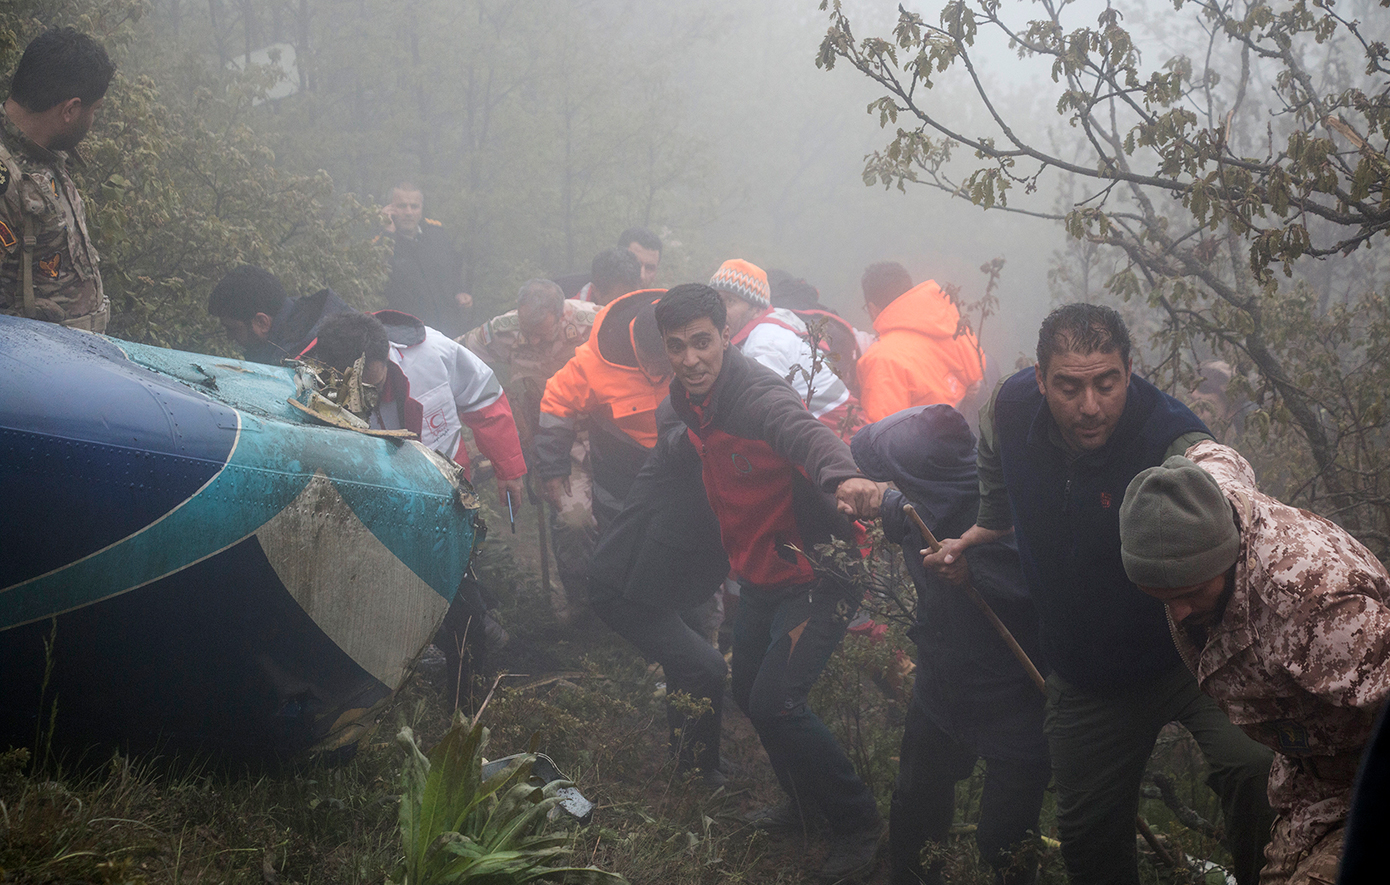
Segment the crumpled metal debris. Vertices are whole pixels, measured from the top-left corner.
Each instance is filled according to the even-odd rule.
[[[587,824],[591,820],[595,804],[587,799],[558,768],[551,758],[544,754],[536,753],[529,781],[532,786],[541,787],[554,782],[567,782],[569,786],[557,788],[553,794],[562,798],[560,803],[549,812],[548,818],[553,820],[562,812],[582,824]],[[481,776],[486,779],[499,773],[526,754],[518,754],[483,763],[481,767]]]
[[[413,439],[417,436],[409,430],[380,430],[371,428],[367,419],[379,401],[380,390],[361,381],[366,358],[364,354],[343,373],[313,359],[305,358],[294,363],[296,394],[288,400],[289,404],[315,420],[325,424],[374,436],[401,439]]]

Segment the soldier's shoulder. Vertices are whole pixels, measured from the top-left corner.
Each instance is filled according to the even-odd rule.
[[[513,310],[490,319],[486,325],[490,332],[495,334],[516,332],[520,330],[519,317],[517,311]]]
[[[18,189],[24,169],[21,156],[14,152],[4,137],[5,133],[0,126],[0,198],[11,196],[11,189]]]
[[[592,325],[601,309],[601,305],[576,299],[566,299],[564,303],[564,319],[569,322]]]
[[[424,224],[431,226],[435,228],[442,228],[443,226],[442,222],[434,219],[428,218],[423,219]]]
[[[1390,591],[1390,577],[1379,560],[1342,528],[1320,516],[1286,504],[1257,492],[1251,503],[1251,526],[1246,531],[1246,555],[1250,557],[1249,566],[1263,573],[1260,594],[1272,609],[1285,619],[1295,620],[1347,596],[1365,594],[1384,601]]]

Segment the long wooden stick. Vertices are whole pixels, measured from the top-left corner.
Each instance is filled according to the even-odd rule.
[[[1029,657],[986,601],[969,582],[961,586],[962,590],[994,628],[1026,670],[1039,690],[1046,694],[1045,680]],[[1158,839],[1141,816],[1136,816],[1136,829],[1165,864],[1172,868],[1178,868],[1178,862]],[[904,511],[913,521],[932,552],[938,552],[942,547],[911,504],[904,504]]]
[[[962,584],[962,590],[1001,637],[1019,662],[1025,669],[1039,690],[1046,694],[1045,680],[1030,658],[1013,636],[1005,624],[1001,621],[988,603],[970,583]],[[922,536],[933,552],[939,551],[942,547],[911,504],[905,504],[904,510],[914,522]]]
[[[548,596],[552,591],[550,577],[549,558],[550,554],[547,529],[546,502],[538,498],[536,504],[539,554],[542,583],[544,591]]]

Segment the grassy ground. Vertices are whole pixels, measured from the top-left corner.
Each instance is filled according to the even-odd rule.
[[[392,738],[408,724],[428,747],[451,723],[453,703],[437,683],[420,676],[379,716],[376,733],[349,762],[329,765],[311,761],[269,770],[227,768],[214,759],[136,758],[97,749],[38,768],[28,747],[0,753],[0,883],[383,883],[401,855],[396,812],[403,752]],[[738,767],[727,788],[715,792],[677,776],[668,761],[660,675],[598,623],[564,629],[554,621],[538,578],[534,513],[524,508],[515,537],[496,516],[479,575],[501,601],[500,619],[513,638],[496,662],[503,676],[482,717],[491,732],[489,758],[524,751],[533,738],[598,806],[591,824],[571,832],[577,860],[620,873],[635,883],[809,883],[824,849],[816,840],[774,841],[752,831],[741,819],[747,811],[778,801],[778,790],[755,736],[732,703],[726,704],[725,754]],[[851,637],[832,662],[814,700],[888,810],[902,710],[892,666],[902,634],[895,629],[882,641]],[[958,788],[959,833],[943,851],[951,882],[986,883],[993,879],[975,865],[968,825],[979,815],[979,772]],[[1218,816],[1189,743],[1173,735],[1156,758],[1185,800],[1210,821]],[[1146,801],[1144,812],[1156,830],[1197,857],[1220,854],[1212,839],[1177,823],[1162,802]],[[1056,851],[1047,850],[1041,880],[1046,885],[1065,881]],[[1147,882],[1188,881],[1145,860],[1142,872]],[[887,882],[882,863],[867,882]],[[1042,824],[1051,832],[1050,800]]]

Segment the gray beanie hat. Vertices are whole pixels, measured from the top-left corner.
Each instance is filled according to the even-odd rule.
[[[1122,563],[1130,580],[1142,587],[1176,588],[1198,585],[1223,573],[1235,563],[1239,555],[1240,537],[1230,504],[1214,478],[1195,463],[1182,456],[1171,456],[1160,466],[1141,471],[1129,484],[1119,513]]]

